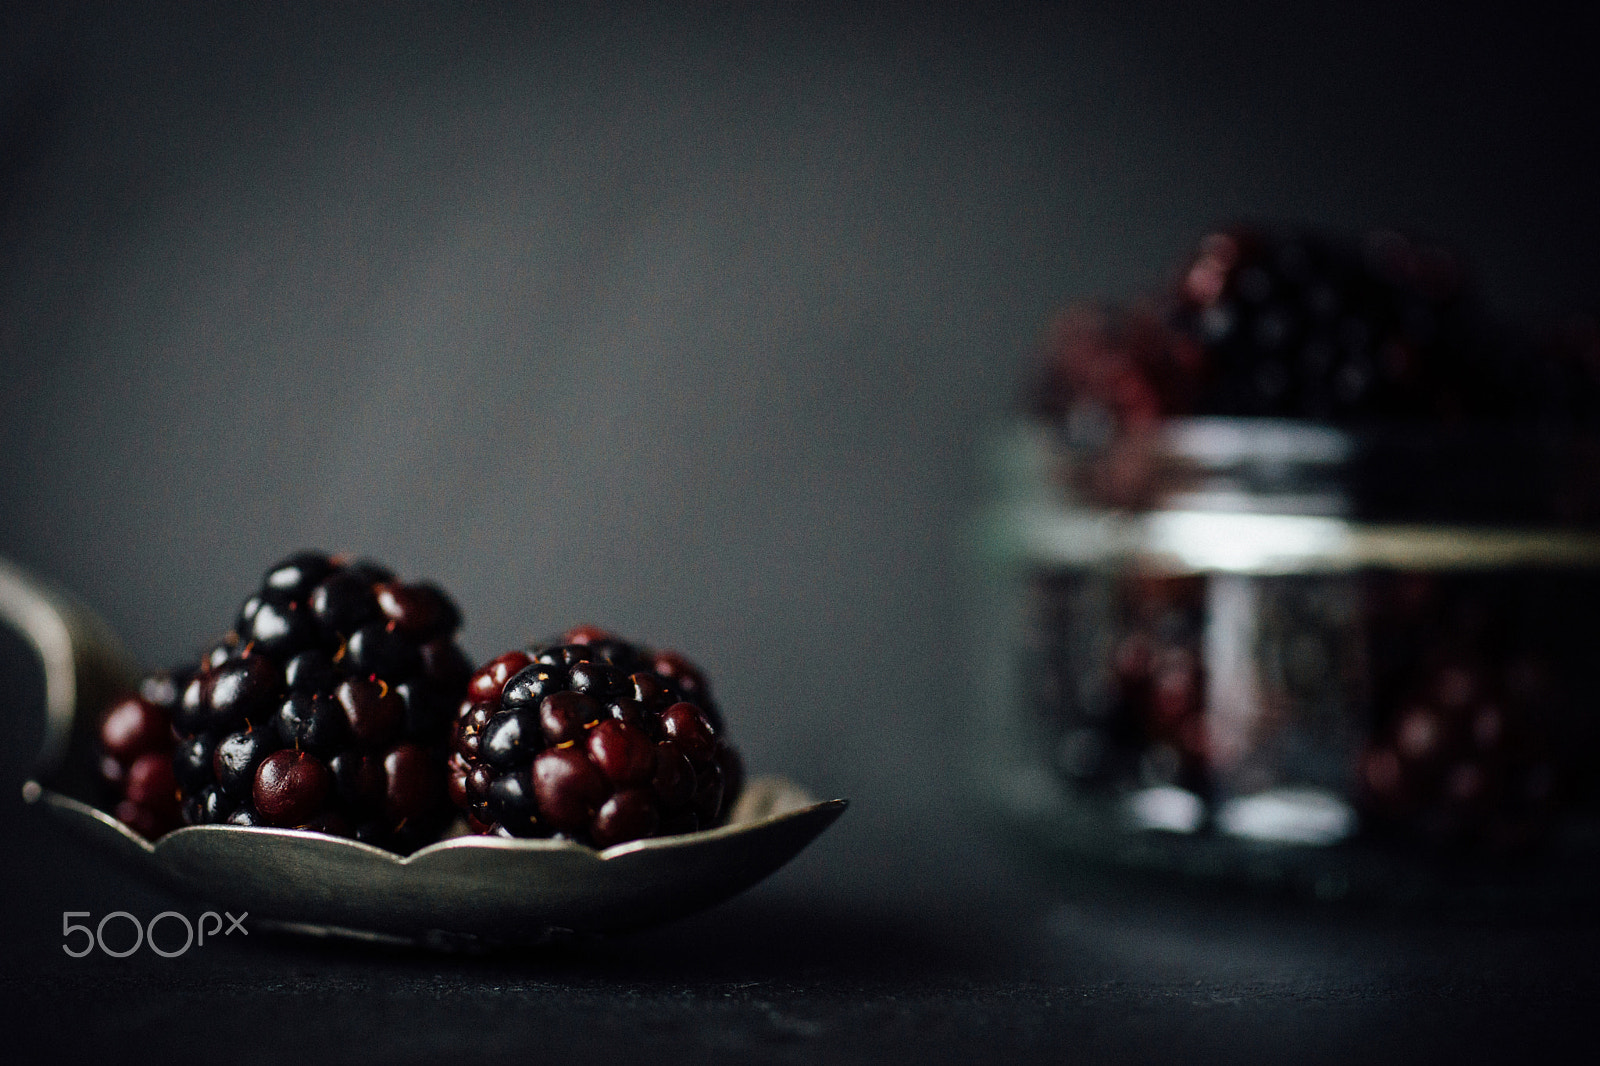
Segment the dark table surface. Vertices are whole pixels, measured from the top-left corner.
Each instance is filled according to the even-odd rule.
[[[1026,1058],[1350,1061],[1522,1060],[1529,1052],[1582,1047],[1597,999],[1595,928],[1586,923],[1482,923],[1348,913],[1106,885],[1064,893],[1034,879],[964,826],[943,841],[947,859],[982,867],[983,876],[942,878],[926,857],[882,854],[886,892],[851,891],[845,865],[872,860],[825,839],[793,868],[734,902],[675,925],[617,940],[486,956],[460,956],[299,939],[255,929],[166,960],[144,949],[125,959],[69,958],[62,950],[61,911],[127,911],[146,919],[170,907],[197,914],[199,905],[166,897],[105,869],[99,858],[63,845],[43,819],[8,814],[4,848],[8,925],[1,982],[8,1044],[66,1060],[227,1057],[232,1062],[282,1062],[286,1049],[311,1061],[480,1061],[483,1052],[567,1061],[648,1054],[659,1060],[878,1061],[956,1062]]]

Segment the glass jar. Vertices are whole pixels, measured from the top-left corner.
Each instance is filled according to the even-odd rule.
[[[1052,851],[1070,858],[1285,888],[1325,898],[1587,898],[1599,894],[1600,698],[1587,679],[1600,661],[1600,448],[1592,439],[1511,428],[1344,430],[1303,422],[1193,417],[1088,446],[1044,424],[1017,425],[995,441],[999,493],[981,528],[986,583],[980,704],[995,711],[984,724],[986,793]]]

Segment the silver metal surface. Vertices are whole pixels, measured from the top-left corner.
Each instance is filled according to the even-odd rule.
[[[298,931],[401,939],[438,946],[478,942],[527,944],[543,942],[562,933],[609,933],[649,925],[697,911],[745,890],[785,864],[844,812],[845,800],[817,802],[782,779],[758,778],[751,781],[729,824],[712,830],[627,843],[602,851],[569,842],[460,836],[403,856],[351,840],[301,831],[213,825],[181,828],[150,843],[105,812],[46,788],[36,790],[36,801],[85,839],[155,880],[211,906],[240,910]]]
[[[73,766],[67,759],[68,750],[93,731],[92,715],[78,716],[77,709],[103,707],[120,692],[132,688],[136,675],[135,663],[105,623],[66,592],[0,558],[0,622],[10,624],[26,638],[39,656],[44,670],[46,713],[44,736],[34,767],[37,778],[83,782],[88,768]]]
[[[848,803],[841,799],[819,802],[781,778],[750,779],[727,824],[700,832],[626,843],[601,851],[570,842],[459,836],[402,856],[352,840],[301,831],[214,825],[181,828],[152,843],[78,797],[90,795],[92,723],[111,695],[133,681],[131,661],[104,624],[85,608],[20,569],[0,560],[0,619],[15,624],[38,650],[45,665],[47,725],[38,774],[23,787],[24,798],[58,818],[65,827],[140,873],[199,900],[295,932],[451,947],[485,943],[533,944],[568,934],[612,933],[680,917],[740,893],[784,865],[841,815]]]

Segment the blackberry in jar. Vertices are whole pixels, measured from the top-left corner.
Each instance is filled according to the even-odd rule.
[[[1479,307],[1458,257],[1448,250],[1381,229],[1355,239],[1323,231],[1237,226],[1205,236],[1170,289],[1130,306],[1078,303],[1063,313],[1047,339],[1042,375],[1028,396],[1029,414],[1059,431],[1065,444],[1091,458],[1074,475],[1091,497],[1123,507],[1146,504],[1156,475],[1150,444],[1167,420],[1191,416],[1275,418],[1361,426],[1399,421],[1449,425],[1526,416],[1542,403],[1551,410],[1573,403],[1600,410],[1595,404],[1562,399],[1585,392],[1563,386],[1595,377],[1580,354],[1547,358],[1549,385],[1535,389],[1506,336]],[[1571,328],[1550,349],[1582,353],[1589,332]]]
[[[1540,596],[1537,581],[1467,578],[1373,582],[1373,645],[1401,648],[1401,654],[1379,659],[1371,738],[1360,760],[1359,779],[1364,811],[1375,829],[1443,845],[1499,852],[1521,850],[1547,835],[1560,790],[1573,774],[1564,766],[1552,730],[1566,715],[1558,644],[1517,636],[1538,633],[1536,620],[1526,624],[1517,616],[1560,601]],[[1568,761],[1584,749],[1567,751]]]
[[[1207,235],[1174,288],[1169,322],[1203,351],[1196,413],[1363,423],[1379,419],[1457,420],[1506,414],[1508,395],[1493,336],[1471,299],[1462,265],[1451,251],[1409,239],[1392,231],[1373,231],[1354,241],[1330,233],[1237,227]]]

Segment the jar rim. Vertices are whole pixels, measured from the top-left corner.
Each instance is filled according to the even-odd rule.
[[[1010,446],[1033,454],[1008,466],[1025,471],[1066,505],[1114,510],[1198,510],[1266,514],[1313,514],[1375,524],[1478,526],[1529,529],[1600,529],[1600,432],[1518,423],[1388,424],[1348,427],[1295,420],[1198,416],[1165,421],[1141,432],[1124,432],[1102,440],[1077,440],[1063,427],[1036,422]]]

